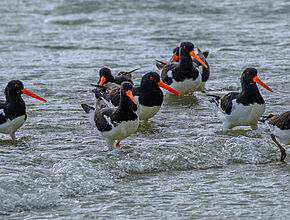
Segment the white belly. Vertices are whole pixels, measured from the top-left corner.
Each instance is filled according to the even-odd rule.
[[[22,116],[20,116],[12,120],[8,120],[4,123],[0,125],[0,133],[11,134],[15,132],[23,125],[25,121],[25,117],[27,116],[24,115]]]
[[[187,79],[181,82],[178,82],[173,79],[173,83],[169,86],[171,87],[179,92],[184,95],[192,92],[197,91],[202,82],[201,79],[200,74],[195,80],[189,79]],[[165,94],[169,94],[170,92],[167,90],[163,89],[163,91]]]
[[[140,120],[147,120],[155,115],[159,110],[161,106],[157,106],[149,107],[142,105],[138,104],[138,108],[136,112],[136,113],[138,116]]]
[[[139,120],[134,120],[136,121],[124,121],[117,125],[119,126],[116,127],[112,126],[112,130],[103,132],[101,132],[101,134],[103,137],[112,141],[117,140],[121,141],[123,139],[129,136],[137,131],[139,124]]]
[[[288,145],[289,143],[290,145],[290,129],[282,130],[276,126],[274,126],[270,124],[267,121],[267,124],[271,132],[272,133],[279,138],[281,142]]]
[[[220,119],[223,121],[223,125],[225,129],[229,129],[234,127],[237,126],[250,126],[253,128],[251,129],[256,129],[258,121],[258,120],[265,111],[265,104],[253,104],[246,106],[236,102],[236,100],[233,101],[231,115],[223,114],[223,118]]]

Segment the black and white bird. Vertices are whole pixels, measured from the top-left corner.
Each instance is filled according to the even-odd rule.
[[[266,105],[264,100],[260,93],[256,83],[260,84],[262,86],[268,90],[272,92],[272,90],[258,78],[257,74],[257,70],[254,68],[248,68],[243,71],[241,79],[242,92],[232,92],[227,94],[222,98],[217,96],[213,99],[209,101],[216,104],[218,117],[222,120],[224,129],[230,129],[237,126],[250,126],[253,130],[257,128],[257,124],[259,119],[262,115],[264,113]]]
[[[118,73],[117,76],[114,77],[112,74],[110,69],[106,67],[104,67],[100,69],[99,74],[99,78],[98,85],[102,86],[104,84],[109,82],[114,83],[121,85],[122,82],[127,81],[131,82],[133,85],[132,77],[132,73],[137,70],[139,69],[139,68],[132,70],[128,72],[123,71]]]
[[[290,143],[290,110],[279,115],[275,115],[271,114],[268,116],[262,116],[262,119],[258,121],[266,122],[266,123],[270,130],[272,140],[276,143],[279,148],[281,152],[281,162],[282,160],[283,162],[287,155],[285,150],[277,140],[276,137],[278,137],[280,141],[284,144],[289,145]]]
[[[202,76],[199,72],[198,66],[194,65],[191,56],[206,68],[208,67],[194,52],[194,45],[190,42],[182,42],[179,47],[179,51],[178,62],[171,62],[167,64],[162,68],[161,73],[161,77],[162,81],[173,88],[178,91],[182,94],[187,94],[199,90],[202,82]]]
[[[120,103],[118,107],[111,108],[109,107],[105,107],[101,98],[97,96],[96,108],[90,106],[85,104],[81,105],[84,111],[89,114],[89,120],[94,128],[95,126],[102,136],[102,137],[106,139],[107,146],[112,151],[114,143],[117,140],[116,147],[120,147],[119,142],[137,131],[139,124],[139,120],[137,115],[133,110],[133,103],[137,103],[132,94],[132,90],[133,86],[130,82],[123,82],[119,93],[120,95]]]
[[[206,58],[208,57],[209,53],[210,52],[206,51],[203,52],[198,48],[197,47],[198,51],[197,55],[207,66],[207,68],[203,66],[199,61],[194,58],[192,58],[193,64],[194,67],[199,70],[200,65],[201,66],[202,66],[202,70],[201,72],[199,71],[199,72],[201,75],[201,80],[202,80],[201,84],[197,90],[198,91],[205,91],[205,85],[209,78],[210,74],[210,67],[208,63]],[[175,47],[173,51],[173,55],[168,63],[158,60],[156,60],[156,65],[159,70],[162,70],[164,67],[166,65],[173,62],[179,62],[179,47]]]
[[[26,110],[26,106],[24,101],[20,95],[25,94],[40,100],[46,102],[46,100],[25,89],[22,82],[18,80],[13,80],[8,83],[8,84],[5,89],[5,93],[6,101],[0,101],[0,133],[10,134],[12,140],[16,140],[15,132],[22,126],[27,118]]]
[[[134,86],[132,91],[133,95],[137,102],[137,106],[133,106],[133,107],[137,114],[140,120],[147,120],[155,115],[159,110],[163,102],[163,93],[160,87],[178,95],[180,95],[180,93],[170,87],[161,81],[158,73],[154,72],[148,72],[142,77],[140,86]],[[119,104],[120,95],[119,94],[120,86],[114,83],[108,83],[101,87],[97,87],[94,91],[97,97],[102,97],[104,101],[108,103],[108,105],[118,106]]]

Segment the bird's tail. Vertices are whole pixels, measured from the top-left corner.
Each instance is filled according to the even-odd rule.
[[[91,112],[94,112],[95,110],[95,108],[86,104],[81,104],[82,107],[84,111],[88,114]]]
[[[155,59],[155,61],[157,62],[156,65],[157,69],[158,67],[158,70],[162,70],[166,64],[165,62]]]
[[[84,111],[88,114],[89,114],[89,120],[92,126],[95,127],[96,127],[94,120],[95,114],[95,108],[86,104],[81,104],[82,107]]]
[[[211,99],[208,101],[217,105],[215,106],[219,106],[220,101],[221,97],[216,95],[209,94],[205,94],[208,96],[213,97],[215,97]]]

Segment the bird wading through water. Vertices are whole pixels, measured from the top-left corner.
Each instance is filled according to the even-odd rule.
[[[160,87],[178,95],[180,95],[180,93],[173,89],[169,86],[162,82],[158,73],[154,72],[148,72],[142,77],[140,86],[134,86],[132,92],[132,93],[138,104],[133,106],[133,110],[135,110],[140,120],[147,120],[155,115],[159,110],[163,102],[163,93]],[[94,91],[97,97],[102,97],[103,99],[108,105],[117,106],[119,105],[120,97],[120,86],[114,83],[108,83],[102,87],[98,86]]]
[[[275,115],[271,114],[268,116],[262,116],[262,119],[258,121],[266,122],[266,123],[270,130],[272,140],[276,143],[279,148],[281,152],[281,162],[282,160],[283,162],[287,155],[285,150],[278,141],[277,142],[276,136],[279,138],[281,142],[289,146],[290,142],[290,110],[279,115]]]
[[[99,78],[98,85],[102,86],[103,85],[108,82],[115,83],[121,85],[122,82],[128,81],[132,83],[133,85],[132,77],[132,73],[139,69],[139,68],[132,70],[128,72],[124,72],[124,71],[118,73],[117,76],[114,77],[112,74],[110,69],[106,67],[104,67],[100,69],[99,74]]]
[[[40,100],[46,102],[46,100],[29,91],[25,89],[22,82],[18,80],[13,80],[8,83],[8,84],[5,89],[5,93],[6,101],[0,101],[0,133],[10,134],[12,140],[16,140],[15,132],[22,126],[27,118],[26,110],[26,106],[24,101],[20,95],[25,94]]]
[[[161,78],[163,82],[170,86],[174,89],[178,91],[182,94],[187,94],[196,91],[200,88],[202,81],[202,77],[198,69],[194,66],[191,56],[206,68],[208,67],[194,52],[194,45],[190,42],[182,42],[179,47],[179,62],[172,62],[164,66],[161,71]]]
[[[262,86],[268,90],[272,92],[272,90],[258,78],[257,74],[257,70],[254,68],[248,68],[243,71],[241,79],[242,92],[232,92],[227,94],[223,97],[215,96],[215,98],[209,101],[215,104],[218,108],[216,109],[219,117],[222,120],[224,129],[230,129],[236,126],[251,126],[252,130],[257,129],[257,124],[259,119],[265,111],[266,106],[263,98],[260,93],[256,83],[260,84]]]
[[[89,114],[89,121],[91,122],[92,126],[97,128],[101,135],[106,141],[109,150],[112,150],[114,142],[117,140],[116,147],[120,147],[119,142],[137,131],[139,124],[139,120],[137,115],[133,110],[133,103],[137,104],[137,103],[132,94],[132,90],[133,86],[130,82],[123,82],[119,93],[120,97],[120,103],[118,107],[111,108],[103,105],[102,97],[97,97],[96,108],[90,106],[85,104],[81,105],[85,112]]]
[[[202,72],[199,71],[199,67],[203,65],[200,62],[194,58],[192,58],[193,66],[198,70],[200,75],[201,75],[201,84],[197,89],[197,91],[205,91],[205,85],[209,78],[210,74],[210,68],[208,63],[206,59],[210,53],[207,51],[202,52],[198,47],[198,51],[197,56],[206,64],[207,68],[203,66],[202,68]],[[179,62],[179,47],[175,47],[173,51],[173,55],[168,63],[158,60],[155,61],[157,62],[156,64],[157,68],[161,71],[163,70],[164,66],[173,62]]]

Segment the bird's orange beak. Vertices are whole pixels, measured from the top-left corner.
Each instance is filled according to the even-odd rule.
[[[260,84],[262,86],[268,90],[272,92],[274,92],[265,84],[256,76],[253,78],[253,82]]]
[[[106,81],[106,77],[104,76],[101,77],[101,81],[99,85],[99,86],[103,86],[103,85]]]
[[[158,86],[163,88],[171,92],[180,96],[180,93],[166,84],[164,83],[160,80],[157,84]]]
[[[47,102],[46,100],[39,96],[29,91],[24,88],[25,89],[21,90],[23,94],[25,94],[37,99],[42,101]]]
[[[136,105],[137,103],[134,97],[133,98],[133,94],[132,94],[131,90],[128,90],[126,93],[127,97],[128,96]]]
[[[180,57],[176,55],[176,54],[174,54],[171,60],[171,62],[174,62],[178,60],[179,58]]]
[[[193,50],[190,52],[190,55],[200,63],[206,68],[208,68],[208,66],[195,54]]]

